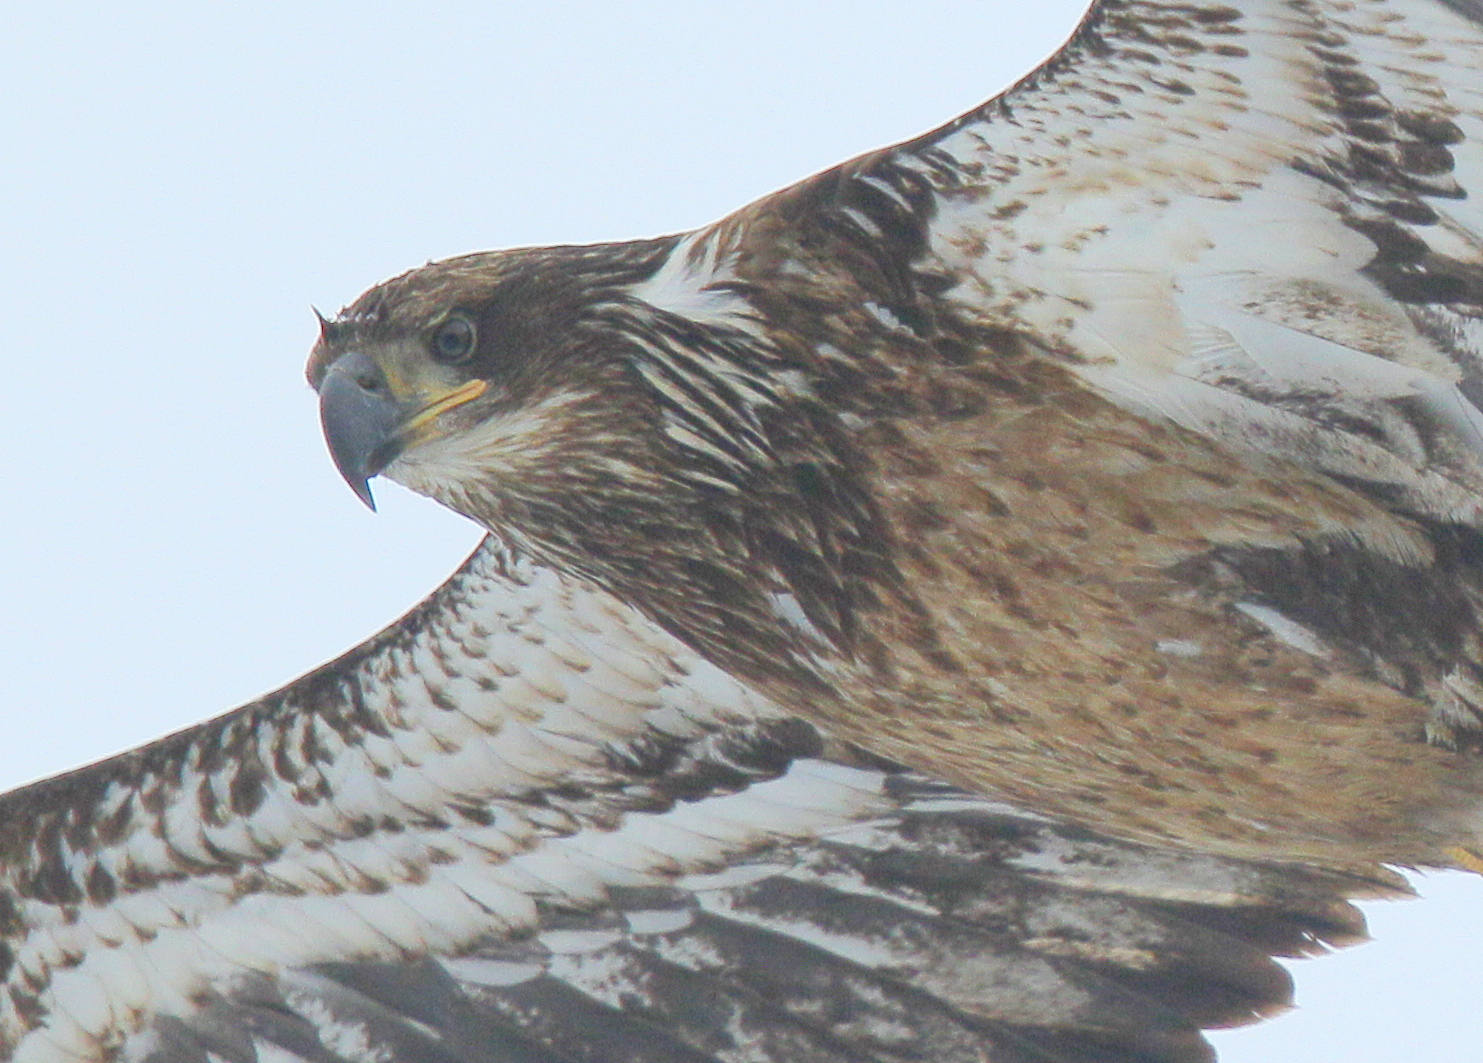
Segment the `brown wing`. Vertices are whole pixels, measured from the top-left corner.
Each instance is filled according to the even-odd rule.
[[[1474,756],[1483,700],[1483,590],[1477,321],[1483,224],[1467,192],[1483,175],[1483,106],[1475,83],[1483,38],[1469,8],[1416,0],[1400,4],[1100,4],[1064,52],[1005,96],[918,140],[854,161],[687,237],[636,295],[661,312],[753,341],[808,382],[776,401],[775,461],[812,470],[807,485],[778,478],[752,538],[755,560],[808,623],[791,625],[831,649],[828,696],[773,690],[774,695],[853,740],[1007,799],[1134,835],[1344,866],[1355,859],[1448,864],[1477,842],[1483,783]],[[679,411],[684,430],[704,439],[703,417]],[[815,402],[843,429],[819,430]]]

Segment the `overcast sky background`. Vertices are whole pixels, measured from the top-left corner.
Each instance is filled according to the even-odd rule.
[[[382,482],[380,514],[368,513],[332,471],[300,368],[316,332],[309,305],[333,312],[373,282],[432,258],[494,246],[621,239],[690,228],[839,160],[939,124],[1015,79],[1067,35],[1082,6],[1077,0],[941,2],[819,2],[302,3],[14,6],[0,38],[0,475],[4,504],[0,583],[0,785],[10,786],[121,750],[249,699],[336,655],[398,616],[453,569],[479,537],[469,524]],[[1301,1009],[1282,1020],[1220,1038],[1226,1063],[1451,1061],[1477,1059],[1483,884],[1460,876],[1430,876],[1419,884],[1429,903],[1369,906],[1378,943],[1298,968]]]

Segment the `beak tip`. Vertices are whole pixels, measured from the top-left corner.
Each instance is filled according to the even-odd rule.
[[[384,386],[376,387],[366,383],[380,381],[379,370],[361,353],[351,352],[332,364],[319,384],[321,420],[330,454],[340,474],[363,503],[374,512],[376,507],[369,481],[387,465],[398,449],[396,431],[404,415],[400,405],[391,398]]]
[[[351,483],[352,488],[357,496],[372,513],[377,512],[377,506],[368,479],[357,483]]]

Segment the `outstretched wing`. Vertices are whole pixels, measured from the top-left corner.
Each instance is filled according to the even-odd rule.
[[[688,285],[671,269],[652,293],[685,311],[685,294],[736,283],[776,284],[778,221],[791,208],[826,213],[860,253],[850,268],[887,294],[877,311],[904,331],[930,319],[933,304],[1030,341],[1103,395],[1140,414],[1195,430],[1232,449],[1290,461],[1371,487],[1414,513],[1477,525],[1483,521],[1483,332],[1483,214],[1475,202],[1483,177],[1483,39],[1477,4],[1436,0],[1367,0],[1302,4],[1110,0],[1097,4],[1060,54],[1008,92],[930,135],[858,160],[741,212],[697,238]]]
[[[430,600],[380,637],[267,699],[133,753],[5,796],[0,1029],[12,1060],[286,1061],[908,1059],[930,1044],[938,1059],[1204,1059],[1200,1027],[1250,1020],[1287,1000],[1287,976],[1268,959],[1355,937],[1362,927],[1345,896],[1395,885],[1146,849],[1104,840],[985,803],[829,743],[811,726],[783,716],[617,601],[508,559],[488,543]]]
[[[1098,1063],[1211,1059],[1199,1028],[1244,1023],[1283,1006],[1290,987],[1271,954],[1304,955],[1323,941],[1350,941],[1360,924],[1339,893],[1356,885],[1305,873],[1139,849],[1056,826],[909,778],[800,760],[781,778],[719,802],[746,809],[753,831],[769,826],[754,808],[791,820],[801,811],[797,798],[821,785],[881,786],[895,807],[883,816],[802,840],[782,840],[687,867],[685,826],[665,874],[622,878],[581,909],[546,907],[525,935],[491,934],[466,949],[438,951],[398,962],[330,961],[248,976],[204,995],[188,1018],[159,1020],[147,1040],[146,1063],[253,1063],[265,1059],[311,1063],[601,1060],[610,1063],[837,1063],[929,1059],[936,1063]]]
[[[1002,226],[967,208],[964,194],[948,195],[932,233],[932,248],[946,268],[982,279],[949,296],[992,320],[1031,328],[1049,354],[1068,360],[1083,378],[1121,404],[1211,435],[1227,446],[1292,460],[1371,485],[1418,513],[1478,525],[1483,484],[1483,332],[1483,217],[1474,198],[1483,187],[1483,42],[1474,7],[1416,0],[1351,4],[1110,4],[1101,6],[1066,55],[992,109],[993,120],[964,125],[932,141],[923,162],[942,156],[990,175]]]

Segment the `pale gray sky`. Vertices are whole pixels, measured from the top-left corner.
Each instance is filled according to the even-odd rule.
[[[1008,0],[749,2],[387,3],[109,4],[13,7],[0,42],[0,279],[4,528],[0,564],[0,783],[6,786],[82,763],[236,705],[343,651],[414,603],[460,561],[478,535],[460,520],[383,483],[379,516],[364,511],[325,457],[301,365],[315,331],[310,304],[333,311],[369,284],[424,260],[484,247],[625,238],[689,228],[841,159],[943,122],[1016,78],[1069,32],[1081,3]],[[1291,1017],[1221,1039],[1226,1063],[1452,1061],[1478,1057],[1473,1001],[1483,983],[1483,883],[1453,875],[1423,881],[1430,903],[1370,907],[1379,943],[1297,968],[1302,1009]]]

